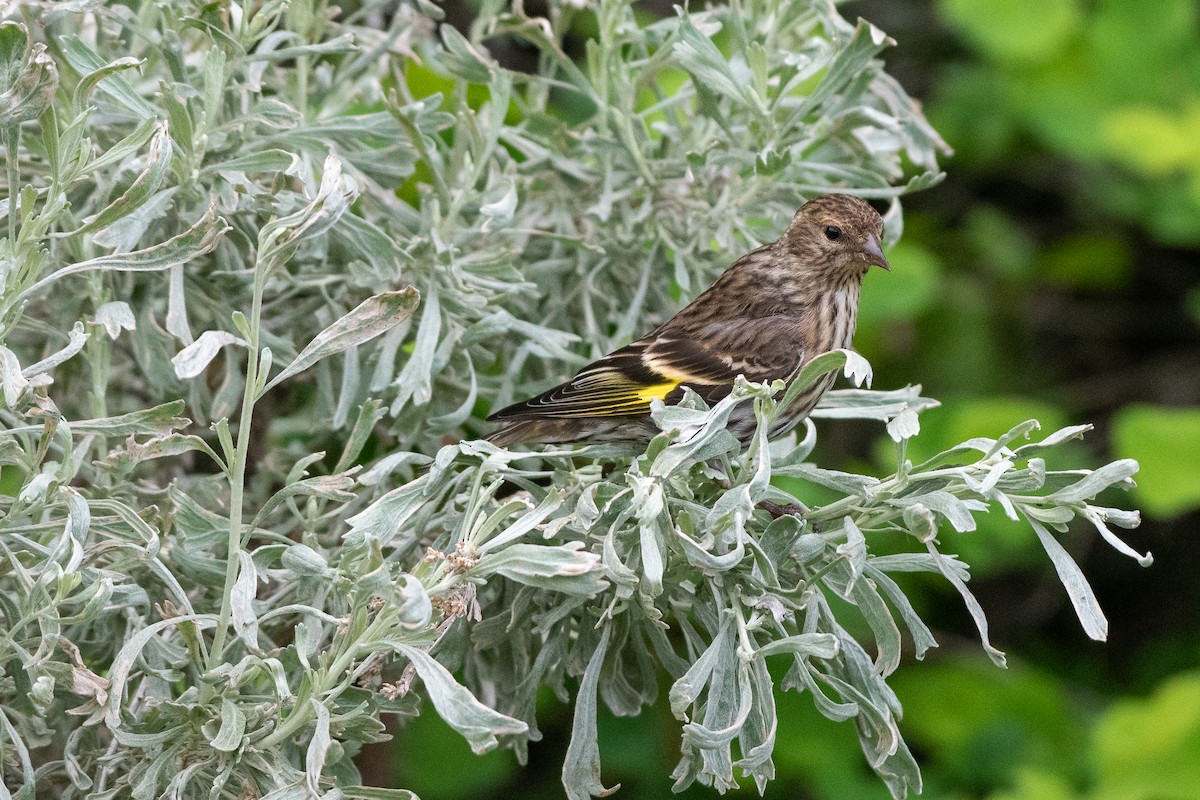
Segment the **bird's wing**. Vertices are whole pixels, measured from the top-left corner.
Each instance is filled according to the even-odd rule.
[[[711,404],[727,395],[739,373],[753,380],[787,376],[800,358],[789,326],[760,319],[719,322],[693,334],[663,330],[616,351],[584,368],[572,379],[532,399],[509,406],[492,415],[489,420],[545,418],[582,418],[638,415],[647,413],[653,398],[672,402],[682,396],[682,386],[688,386]],[[762,342],[764,332],[774,329],[776,341]],[[771,346],[783,344],[782,352]]]

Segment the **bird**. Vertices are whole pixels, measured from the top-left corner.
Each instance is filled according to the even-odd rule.
[[[486,419],[505,424],[486,437],[494,445],[545,444],[646,443],[660,431],[650,418],[651,402],[678,403],[687,386],[711,406],[729,394],[739,374],[756,383],[789,378],[805,363],[826,352],[849,347],[855,330],[862,280],[872,265],[892,271],[882,249],[883,219],[865,200],[845,194],[824,194],[801,206],[780,238],[739,257],[708,288],[667,321],[639,339],[583,367],[573,378],[532,398],[504,407]],[[805,419],[836,378],[832,372],[801,393],[776,415],[768,435],[772,438],[788,431]],[[754,434],[757,422],[747,403],[734,409],[727,427],[744,445]]]

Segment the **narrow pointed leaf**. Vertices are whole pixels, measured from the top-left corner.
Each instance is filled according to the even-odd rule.
[[[387,292],[369,298],[321,332],[305,347],[295,359],[269,382],[264,389],[264,393],[288,378],[305,370],[324,358],[369,341],[409,318],[419,303],[420,295],[413,287],[407,287],[402,290]]]

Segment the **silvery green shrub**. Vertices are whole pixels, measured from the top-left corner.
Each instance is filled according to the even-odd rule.
[[[578,687],[563,783],[572,799],[604,792],[595,720],[601,703],[622,715],[665,701],[682,725],[676,787],[771,780],[777,690],[806,692],[823,715],[855,725],[868,761],[898,798],[921,786],[897,721],[901,710],[885,679],[900,662],[904,629],[918,658],[936,643],[901,590],[900,573],[935,572],[961,591],[989,655],[1002,665],[952,542],[984,512],[1024,519],[1051,559],[1088,635],[1104,639],[1107,624],[1084,577],[1055,536],[1080,517],[1119,550],[1139,558],[1108,527],[1134,527],[1137,514],[1096,504],[1102,489],[1127,486],[1137,464],[1123,460],[1095,470],[1049,470],[1042,453],[1085,432],[1075,426],[1030,443],[1032,420],[997,439],[974,439],[917,465],[905,455],[929,401],[915,388],[837,390],[813,417],[877,419],[895,443],[895,472],[884,479],[832,471],[810,463],[817,425],[770,444],[762,434],[783,397],[835,369],[866,386],[870,367],[842,350],[812,363],[787,386],[744,383],[712,409],[695,398],[653,412],[662,432],[643,453],[604,447],[520,455],[479,441],[482,413],[557,378],[668,316],[740,252],[775,237],[803,199],[834,188],[890,202],[888,237],[901,235],[900,195],[936,182],[940,140],[876,57],[891,41],[866,21],[851,25],[818,0],[753,0],[647,22],[624,1],[550,4],[546,19],[487,0],[465,34],[441,23],[436,4],[261,2],[28,2],[6,5],[0,31],[0,134],[5,167],[0,236],[0,797],[411,797],[407,791],[362,787],[353,760],[362,744],[385,739],[382,714],[438,713],[480,752],[502,744],[525,758],[539,687]],[[791,501],[770,480],[784,475],[828,487],[839,500],[774,520],[758,503]],[[732,407],[752,403],[761,433],[744,451],[723,428]],[[501,67],[488,48],[517,41],[538,53],[533,73]],[[580,58],[566,54],[563,37],[583,21],[596,27]],[[910,546],[887,556],[871,549],[880,533],[898,532]],[[874,641],[853,639],[840,618],[852,606]],[[789,666],[778,687],[767,670],[768,657]],[[656,697],[662,672],[673,680],[668,698]]]

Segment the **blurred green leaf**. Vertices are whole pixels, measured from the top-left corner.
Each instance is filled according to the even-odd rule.
[[[1015,786],[1010,790],[989,795],[989,800],[1075,800],[1079,797],[1067,781],[1060,776],[1049,771],[1045,772],[1025,766],[1015,769]]]
[[[948,20],[987,55],[994,59],[1021,63],[1041,61],[1053,56],[1080,29],[1081,11],[1078,0],[941,0],[939,5]]]
[[[490,790],[503,785],[518,775],[518,764],[511,753],[502,750],[473,756],[469,743],[435,713],[424,713],[405,721],[397,735],[394,775],[395,784],[409,787],[424,800],[456,800],[463,798],[486,796]],[[464,765],[464,769],[448,769],[447,764]]]
[[[1180,675],[1167,681],[1149,698],[1117,701],[1097,723],[1092,739],[1093,765],[1097,774],[1097,785],[1089,800],[1192,800],[1200,794],[1200,676],[1193,672]]]
[[[929,250],[917,243],[902,240],[889,251],[888,258],[893,267],[893,274],[871,274],[863,284],[859,318],[860,329],[868,329],[892,321],[913,319],[927,309],[937,295],[941,266],[936,256]]]
[[[1195,472],[1200,462],[1200,407],[1172,408],[1135,404],[1121,409],[1115,417],[1113,427],[1113,447],[1115,455],[1138,459],[1142,467],[1136,478],[1138,486],[1134,491],[1139,504],[1152,514],[1169,517],[1200,505],[1200,485]]]
[[[794,692],[785,692],[777,699],[779,722],[774,758],[782,775],[801,779],[806,787],[811,787],[812,795],[823,800],[842,800],[847,797],[856,800],[886,800],[890,795],[874,776],[863,767],[858,756],[860,748],[853,731],[826,718],[804,697]]]
[[[1021,123],[1009,96],[1009,80],[1004,73],[975,64],[957,63],[944,67],[935,84],[936,94],[929,108],[929,118],[955,150],[955,161],[968,165],[995,164],[1001,168],[1009,168]],[[906,227],[911,223],[906,214]]]
[[[1161,177],[1177,171],[1189,171],[1200,170],[1200,98],[1190,98],[1190,102],[1180,111],[1144,105],[1133,105],[1108,110],[1102,121],[1102,140],[1113,157],[1150,177]]]
[[[978,259],[978,263],[958,265],[964,269],[987,268],[999,275],[1013,279],[1029,274],[1033,269],[1035,249],[1030,232],[1015,219],[997,207],[989,205],[981,205],[969,209],[963,228],[962,236]]]
[[[1200,326],[1200,286],[1195,286],[1189,290],[1184,300],[1184,307],[1198,326]]]
[[[1050,149],[1076,159],[1096,161],[1106,157],[1102,142],[1100,121],[1104,111],[1112,100],[1103,81],[1098,78],[1090,62],[1082,52],[1072,49],[1061,53],[1059,57],[1032,70],[1005,75],[1007,92],[1018,115],[1033,134]],[[1061,178],[1063,165],[1037,165],[1052,173],[1048,179]]]
[[[1099,0],[1089,10],[1086,39],[1091,63],[1099,79],[1111,94],[1126,99],[1138,98],[1151,102],[1178,102],[1180,87],[1188,86],[1188,75],[1194,73],[1198,51],[1196,45],[1197,4],[1192,0],[1140,0],[1134,3],[1123,0]],[[1147,75],[1155,75],[1155,80],[1146,80]]]
[[[1068,236],[1053,243],[1040,253],[1039,260],[1042,271],[1048,281],[1068,286],[1089,289],[1114,289],[1124,285],[1131,275],[1133,266],[1133,254],[1127,242],[1117,232],[1092,230],[1087,233]]]
[[[1081,771],[1085,748],[1078,731],[1083,722],[1078,711],[1071,706],[1060,680],[1031,668],[1015,664],[1000,672],[982,659],[961,657],[898,670],[892,683],[905,708],[904,728],[916,743],[961,786],[1001,785],[1016,764],[1035,765],[1071,775]]]

